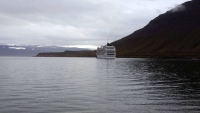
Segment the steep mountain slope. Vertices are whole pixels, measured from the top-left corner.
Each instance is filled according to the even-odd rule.
[[[150,23],[143,28],[137,31],[136,31],[128,36],[116,41],[112,43],[116,47],[117,51],[117,56],[120,57],[173,57],[196,58],[200,58],[200,0],[193,0],[184,3],[169,11],[164,14],[161,15],[149,22]]]

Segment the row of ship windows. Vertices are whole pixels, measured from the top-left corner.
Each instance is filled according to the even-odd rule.
[[[107,53],[115,53],[115,51],[107,51]]]
[[[114,49],[114,47],[105,47],[108,49]]]
[[[115,54],[106,54],[109,55],[113,56]]]

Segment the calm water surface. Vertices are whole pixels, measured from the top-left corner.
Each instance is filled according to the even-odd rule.
[[[192,60],[142,59],[126,59],[104,60],[92,58],[48,58],[0,57],[0,113],[126,113],[200,113],[200,60]]]

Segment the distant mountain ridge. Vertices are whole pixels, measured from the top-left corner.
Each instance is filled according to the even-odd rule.
[[[17,45],[11,44],[13,45],[7,44],[9,45],[5,44],[0,44],[0,56],[35,56],[39,53],[44,52],[57,52],[72,51],[80,51],[87,50],[89,49],[75,48],[71,48],[73,47],[69,48],[56,46],[52,46],[38,45]]]
[[[162,14],[157,17],[151,21],[145,27],[141,29],[136,31],[128,36],[125,37],[112,43],[116,47],[117,53],[117,57],[165,57],[169,58],[174,57],[193,58],[200,58],[200,0],[193,0],[184,3],[169,11],[168,11],[164,14]]]
[[[88,50],[83,50],[81,51],[72,51],[58,52],[52,52],[40,53],[36,56],[39,57],[95,57],[95,55],[96,51]]]

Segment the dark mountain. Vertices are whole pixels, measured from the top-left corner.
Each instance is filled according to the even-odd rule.
[[[41,53],[38,54],[37,57],[95,57],[95,53],[97,52],[93,51],[85,50],[83,51],[71,51],[59,52],[55,52]]]
[[[49,46],[33,45],[12,45],[0,44],[0,56],[35,56],[39,53],[44,52],[63,52],[67,50],[68,51],[78,51],[87,50],[89,49],[73,48],[60,47],[56,46]]]
[[[184,3],[169,11],[168,11],[164,14],[159,15],[159,16],[148,23],[145,27],[141,29],[136,31],[128,36],[125,37],[112,43],[116,47],[117,51],[117,56],[120,57],[172,57],[195,58],[200,58],[200,0],[193,0]]]

